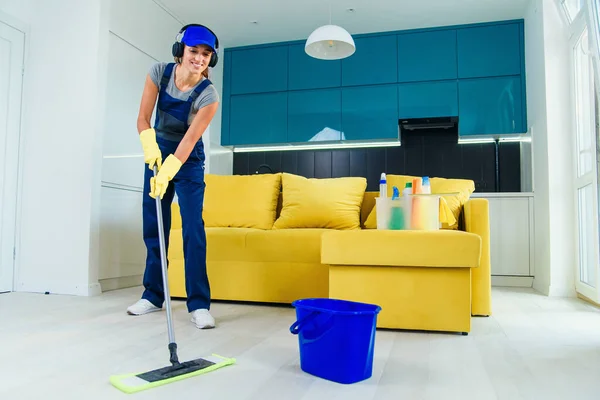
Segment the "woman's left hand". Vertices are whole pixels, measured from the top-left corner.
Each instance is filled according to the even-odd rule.
[[[183,164],[181,162],[178,158],[171,154],[165,160],[161,168],[156,176],[150,179],[150,191],[149,195],[153,198],[160,197],[161,201],[166,191],[170,181],[173,179]]]

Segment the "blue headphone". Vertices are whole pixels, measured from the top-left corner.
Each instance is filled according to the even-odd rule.
[[[181,42],[184,33],[186,29],[192,26],[200,27],[206,29],[214,38],[215,44],[215,48],[211,55],[211,58],[209,62],[209,67],[213,68],[217,65],[218,59],[217,51],[219,47],[219,43],[218,38],[214,32],[209,28],[203,25],[197,24],[189,24],[182,27],[177,36],[177,40],[172,47],[172,53],[174,57],[180,58],[183,56],[185,44]]]

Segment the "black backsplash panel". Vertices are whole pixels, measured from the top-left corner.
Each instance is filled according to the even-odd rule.
[[[402,146],[394,147],[351,149],[319,150],[296,150],[234,153],[233,166],[233,173],[240,175],[270,172],[268,168],[259,166],[266,164],[274,172],[286,172],[310,178],[323,178],[353,176],[366,177],[368,184],[367,191],[378,191],[380,173],[467,179],[474,180],[477,192],[520,192],[520,143],[498,143],[498,171],[496,171],[496,145],[492,143],[470,144],[458,144],[456,136],[443,133],[429,132],[407,135],[402,138]]]

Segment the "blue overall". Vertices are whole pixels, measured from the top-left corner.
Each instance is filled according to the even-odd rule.
[[[176,192],[181,213],[187,299],[188,312],[203,308],[210,309],[210,288],[206,268],[206,236],[202,214],[205,185],[204,180],[204,166],[205,158],[203,140],[200,139],[191,152],[189,157],[170,183],[162,200],[165,244],[168,250],[171,221],[171,204]],[[157,142],[162,154],[163,162],[169,154],[174,154],[179,144],[179,140],[171,140],[164,137],[183,137],[189,127],[188,118],[193,103],[204,89],[211,83],[208,79],[203,80],[190,95],[187,101],[176,99],[169,95],[166,89],[175,64],[167,64],[160,86],[155,124],[157,135]],[[143,196],[143,237],[147,250],[146,266],[143,282],[145,289],[142,297],[158,307],[162,307],[164,296],[156,208],[156,200],[149,196],[150,188],[150,179],[154,174],[145,163],[145,170]]]

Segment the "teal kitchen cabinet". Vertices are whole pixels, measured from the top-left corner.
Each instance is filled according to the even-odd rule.
[[[440,30],[410,33],[402,33],[397,36],[397,64],[398,82],[432,81],[436,80],[457,79],[456,30]]]
[[[459,80],[459,135],[492,135],[499,134],[522,133],[526,131],[525,126],[521,79],[519,76],[502,77]]]
[[[398,138],[398,91],[396,85],[379,85],[375,86],[366,86],[346,88],[342,88],[342,130],[347,140],[394,139]]]
[[[397,82],[397,35],[392,35],[363,37],[354,39],[356,47],[355,53],[351,56],[342,60],[342,86],[367,85],[376,84],[393,83]]]
[[[219,62],[224,62],[223,73],[223,91],[221,101],[222,112],[221,119],[221,146],[228,146],[231,144],[230,137],[230,128],[229,124],[230,120],[229,115],[230,117],[231,83],[230,85],[231,68],[229,67],[231,63],[231,52],[227,51],[223,53],[223,59]]]
[[[285,91],[288,89],[288,45],[278,45],[274,46],[246,49],[242,49],[231,51],[231,69],[230,73],[231,95]]]
[[[311,89],[338,87],[341,85],[341,60],[321,60],[313,58],[306,54],[304,47],[304,43],[300,44],[293,44],[289,46],[289,64],[288,90]]]
[[[398,85],[398,115],[400,119],[411,118],[443,117],[452,116],[458,116],[458,84],[456,80],[450,81],[425,82],[413,83],[403,83]]]
[[[521,74],[523,51],[521,47],[521,33],[522,25],[518,23],[461,28],[457,30],[458,78],[465,78],[486,77]]]
[[[448,27],[363,34],[354,37],[357,49],[354,55],[345,59],[328,61],[315,59],[304,53],[304,41],[265,44],[225,49],[223,57],[222,129],[221,142],[224,146],[294,143],[310,143],[321,140],[337,140],[336,135],[343,133],[342,140],[372,140],[398,138],[398,119],[459,116],[459,135],[495,135],[526,132],[527,121],[524,57],[524,21],[518,20]]]
[[[230,134],[230,143],[233,145],[246,145],[250,144],[254,145],[286,143],[287,137],[287,92],[280,92],[276,93],[269,93],[253,94],[232,96],[230,103],[230,119],[229,124]]]
[[[288,93],[288,119],[287,142],[290,143],[323,141],[336,140],[342,140],[341,133],[341,89],[321,89],[319,90],[295,91]]]

